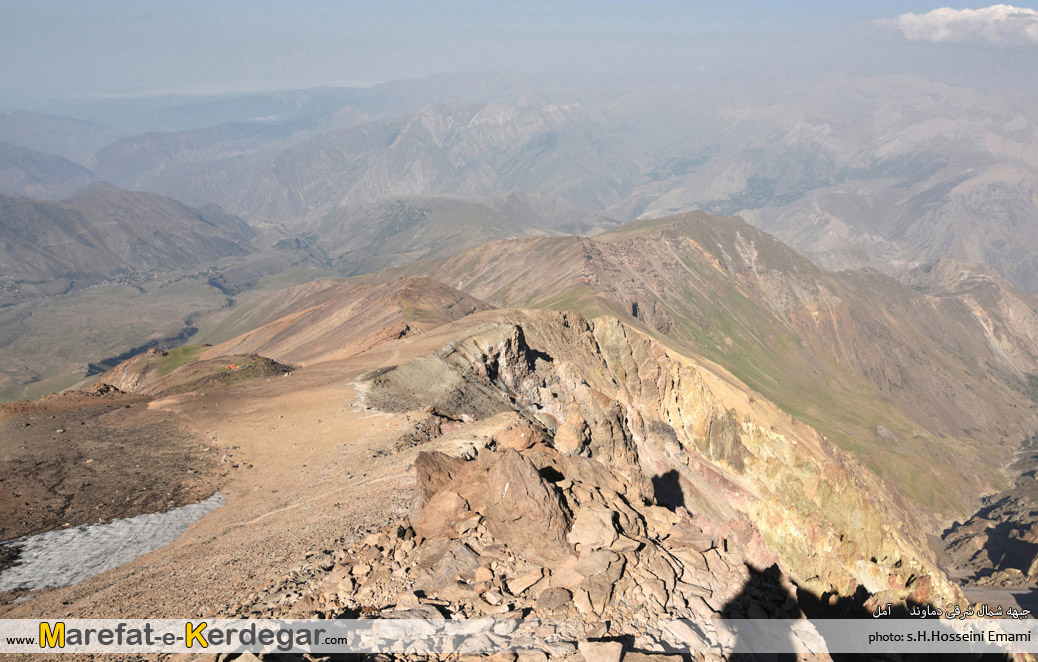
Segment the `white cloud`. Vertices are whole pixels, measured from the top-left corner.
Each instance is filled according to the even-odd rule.
[[[901,33],[906,39],[945,43],[984,43],[997,46],[1038,46],[1038,10],[1002,4],[978,9],[954,9],[946,7],[933,10],[923,14],[907,13],[892,19],[877,21],[879,26]]]

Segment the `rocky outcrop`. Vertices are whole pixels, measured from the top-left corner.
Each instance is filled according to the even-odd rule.
[[[129,358],[102,374],[90,388],[96,391],[111,388],[122,391],[146,395],[169,395],[239,383],[254,379],[283,376],[293,369],[266,357],[251,354],[228,355],[202,360],[196,359],[203,350],[203,346],[186,346],[168,351],[157,349],[148,350]]]
[[[439,348],[399,365],[378,369],[354,383],[364,404],[377,411],[428,415],[411,403],[430,403],[439,418],[459,422],[426,442],[414,456],[415,494],[411,513],[351,546],[327,552],[237,608],[237,614],[255,617],[492,618],[509,626],[495,637],[555,656],[613,654],[587,645],[625,638],[635,650],[656,653],[696,644],[696,632],[679,621],[739,617],[849,616],[885,602],[948,604],[962,596],[933,563],[923,542],[891,523],[913,521],[913,513],[884,494],[881,482],[807,426],[746,391],[735,379],[674,353],[614,319],[587,320],[574,314],[513,311],[483,312],[442,328],[420,345]]]
[[[570,457],[584,458],[584,471],[604,464],[624,479],[634,499],[661,500],[670,489],[684,507],[701,518],[708,529],[732,533],[752,530],[767,543],[759,546],[762,563],[777,555],[818,593],[853,594],[859,585],[874,593],[890,591],[902,599],[928,600],[934,592],[955,596],[955,590],[934,565],[924,539],[910,529],[915,516],[910,507],[890,496],[881,481],[818,434],[768,403],[757,400],[731,379],[666,350],[660,344],[612,319],[587,320],[572,314],[509,313],[515,323],[498,325],[452,342],[438,358],[475,383],[496,383],[503,397],[553,435],[554,447]],[[900,532],[892,522],[907,523]],[[932,576],[930,587],[919,578]]]
[[[469,425],[484,431],[454,453],[423,452],[416,457],[416,505],[401,537],[372,540],[367,548],[344,553],[363,576],[388,579],[392,589],[377,583],[313,599],[326,611],[399,606],[401,591],[418,590],[445,609],[465,614],[500,613],[520,608],[573,615],[592,623],[604,620],[626,628],[643,616],[682,615],[701,618],[728,608],[768,612],[772,606],[734,601],[754,573],[770,568],[791,588],[778,601],[780,613],[796,612],[796,592],[825,604],[865,593],[877,600],[901,602],[958,601],[962,596],[935,565],[924,543],[909,530],[914,513],[885,493],[881,482],[818,434],[770,404],[753,397],[726,374],[710,371],[612,319],[587,320],[574,314],[512,311],[477,315],[441,331],[448,340],[440,351],[370,376],[360,385],[365,402],[374,407],[433,400],[440,415],[464,422],[451,436],[464,438]],[[387,563],[381,576],[370,562]]]
[[[285,362],[302,365],[323,361],[348,358],[389,340],[415,336],[475,312],[490,310],[492,306],[428,278],[401,278],[379,285],[349,285],[332,281],[318,281],[291,288],[280,296],[277,305],[251,311],[235,321],[244,333],[205,352],[201,357],[209,358],[238,353],[257,353]]]
[[[440,453],[421,453],[414,463],[419,494],[437,485],[420,514],[403,525],[390,525],[366,537],[359,546],[334,552],[318,560],[310,580],[296,576],[270,590],[264,603],[247,607],[240,613],[253,616],[332,617],[366,614],[390,618],[466,618],[495,617],[513,623],[500,640],[530,640],[530,647],[558,656],[580,651],[588,660],[593,640],[622,635],[633,636],[635,649],[657,651],[689,643],[688,632],[668,629],[674,620],[759,615],[798,617],[795,583],[778,566],[763,572],[773,580],[768,589],[746,590],[758,572],[743,550],[762,547],[736,546],[732,540],[706,533],[684,507],[674,511],[652,503],[608,466],[590,457],[563,454],[542,441],[522,450],[500,449],[499,439],[507,436],[507,428],[489,438],[472,459],[465,460]]]
[[[158,365],[169,353],[160,349],[150,349],[123,361],[104,373],[97,383],[100,387],[107,385],[125,392],[137,392],[161,377]]]

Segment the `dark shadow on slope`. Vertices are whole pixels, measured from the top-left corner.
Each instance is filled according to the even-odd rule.
[[[1012,522],[1000,522],[990,531],[984,550],[993,568],[992,572],[1013,568],[1026,575],[1031,565],[1038,556],[1038,544],[1026,540],[1019,537],[1028,533],[1029,527]]]
[[[1038,591],[1034,590],[1022,590],[1020,591],[1012,591],[1013,596],[1020,608],[1028,610],[1033,614],[1038,614]]]
[[[982,499],[980,508],[964,522],[956,522],[944,530],[941,537],[951,565],[958,566],[963,576],[974,583],[984,580],[994,588],[1000,587],[1026,589],[1034,586],[1029,576],[1038,556],[1038,483],[1034,479],[1034,466],[1038,464],[1038,454],[1029,451],[1020,455],[1010,467],[1010,472],[1018,474],[1010,488]],[[1024,442],[1028,449],[1031,443],[1030,438]]]
[[[685,502],[683,490],[680,483],[680,477],[676,470],[671,470],[663,474],[652,477],[652,483],[655,502],[659,505],[673,511],[685,506]]]
[[[835,619],[851,619],[874,620],[873,611],[866,606],[872,595],[860,585],[853,596],[843,596],[833,593],[826,593],[819,596],[798,587],[793,595],[781,584],[781,572],[777,564],[761,570],[748,565],[750,577],[738,595],[725,604],[722,610],[725,619],[796,619],[802,616],[810,620]],[[905,654],[830,654],[834,661],[875,661],[992,662],[1007,662],[1008,656],[987,654]],[[929,606],[921,603],[910,602],[903,605],[892,605],[888,618],[917,620],[931,630],[939,623],[933,619],[921,619],[910,615],[913,609]],[[732,661],[769,660],[797,660],[795,653],[733,654]],[[782,645],[792,644],[791,638],[783,641]]]

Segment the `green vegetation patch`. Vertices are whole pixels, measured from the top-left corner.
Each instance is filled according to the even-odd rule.
[[[207,348],[203,345],[188,345],[172,349],[167,351],[166,355],[160,359],[156,367],[158,375],[163,376],[167,375],[176,369],[187,364],[195,361],[200,353]]]

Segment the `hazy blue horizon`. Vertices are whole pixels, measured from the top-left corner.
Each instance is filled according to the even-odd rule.
[[[1028,8],[1013,19],[1022,27],[1014,33],[985,31],[1005,17],[964,16],[966,28],[949,33],[945,25],[892,24],[900,15],[929,13],[940,5],[916,2],[741,2],[728,4],[658,1],[643,3],[602,2],[552,3],[548,2],[344,3],[314,1],[290,4],[229,0],[189,5],[121,0],[33,2],[4,0],[0,4],[0,50],[6,66],[0,70],[1,110],[48,110],[58,101],[93,99],[146,99],[169,95],[196,97],[341,86],[359,87],[453,72],[547,72],[628,80],[681,82],[697,75],[738,82],[742,77],[897,74],[914,74],[958,84],[1037,90],[1038,46],[1028,35],[1035,29]],[[980,6],[954,3],[953,10]]]

